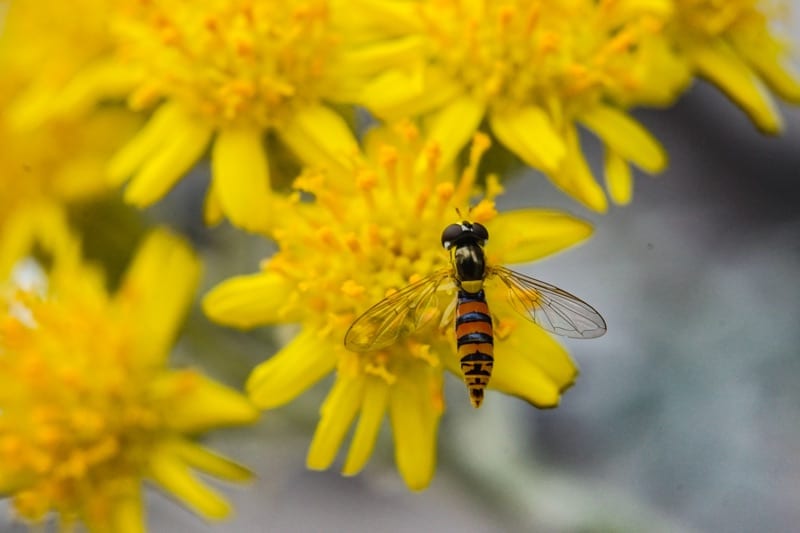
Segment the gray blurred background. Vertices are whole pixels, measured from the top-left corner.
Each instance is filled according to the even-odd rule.
[[[787,132],[780,138],[761,137],[747,119],[715,90],[700,82],[671,110],[636,114],[669,150],[671,167],[660,177],[637,176],[633,203],[600,216],[588,212],[555,190],[542,176],[523,176],[510,183],[500,209],[531,205],[562,208],[596,223],[596,234],[586,245],[521,270],[580,295],[602,312],[610,327],[607,336],[590,342],[566,341],[582,375],[556,410],[540,411],[519,400],[491,392],[479,412],[467,403],[460,379],[448,375],[448,408],[440,428],[439,467],[431,487],[423,493],[409,494],[393,466],[390,431],[386,428],[368,468],[357,478],[343,478],[334,470],[322,473],[305,471],[305,454],[317,420],[316,412],[332,380],[327,380],[289,406],[266,414],[256,429],[216,432],[207,443],[253,467],[260,477],[250,488],[219,486],[236,505],[235,519],[212,527],[154,491],[149,493],[150,529],[155,532],[226,531],[369,532],[454,531],[565,532],[665,531],[800,532],[800,172],[800,108],[782,108]],[[269,244],[224,227],[207,232],[195,226],[204,185],[198,180],[187,180],[151,215],[186,230],[208,257],[206,288],[235,273],[251,272],[270,249]],[[211,325],[196,311],[178,348],[177,364],[194,364],[234,386],[241,386],[251,367],[277,350],[268,328],[244,334]],[[600,160],[598,143],[586,138],[586,149],[595,162]],[[0,531],[22,531],[9,523],[6,508],[0,516]]]

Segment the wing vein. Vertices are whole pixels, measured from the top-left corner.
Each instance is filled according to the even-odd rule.
[[[346,333],[344,341],[346,347],[352,351],[365,352],[382,349],[395,343],[429,323],[435,314],[427,312],[435,298],[439,286],[450,274],[449,268],[437,272],[399,290],[375,304],[355,320]]]
[[[491,274],[496,275],[507,287],[508,298],[513,308],[523,316],[549,332],[573,338],[593,338],[603,335],[606,330],[606,325],[601,315],[590,305],[571,294],[559,288],[500,266],[491,268]]]

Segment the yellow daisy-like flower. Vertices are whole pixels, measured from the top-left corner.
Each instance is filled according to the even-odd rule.
[[[252,231],[265,230],[272,221],[269,155],[266,150],[265,133],[272,132],[303,161],[341,165],[357,150],[357,143],[346,122],[325,103],[350,99],[353,94],[347,72],[336,63],[341,39],[332,22],[332,0],[216,0],[199,3],[186,0],[160,0],[144,2],[131,0],[113,11],[111,21],[118,52],[76,79],[71,90],[98,100],[107,97],[124,97],[135,110],[156,108],[148,122],[132,141],[120,150],[109,168],[114,183],[130,180],[125,192],[126,201],[144,207],[160,199],[194,164],[210,146],[211,152],[212,182],[207,199],[206,219],[210,224],[227,216],[233,224]]]
[[[448,253],[440,247],[441,230],[456,218],[455,207],[466,208],[475,185],[477,163],[488,144],[487,136],[476,137],[469,165],[458,179],[437,172],[439,154],[434,150],[418,150],[418,131],[406,124],[397,139],[385,131],[371,134],[366,141],[367,156],[352,176],[333,176],[310,172],[298,178],[295,187],[314,196],[314,204],[299,204],[275,233],[280,252],[265,262],[260,272],[227,280],[208,293],[203,303],[206,313],[216,321],[243,328],[265,324],[300,323],[301,331],[285,348],[253,371],[246,386],[251,399],[263,409],[275,408],[292,400],[322,378],[336,369],[336,381],[321,410],[321,417],[306,462],[313,469],[329,468],[351,427],[358,418],[343,469],[345,476],[359,473],[371,455],[381,423],[387,412],[394,432],[396,465],[409,488],[417,490],[427,487],[434,473],[438,421],[444,410],[443,369],[461,375],[452,328],[426,330],[387,349],[369,353],[352,353],[343,346],[344,333],[356,317],[391,291],[448,265]],[[557,406],[562,391],[572,383],[578,371],[563,348],[546,333],[509,310],[502,288],[487,285],[487,297],[500,321],[496,325],[496,365],[490,387],[521,397],[540,407]],[[497,214],[492,199],[501,191],[496,179],[490,178],[482,201],[473,208],[469,217],[487,225],[493,240],[486,248],[487,260],[495,264],[528,261],[560,250],[586,238],[592,231],[588,224],[558,212],[530,209]],[[413,169],[420,156],[426,161],[426,171],[418,175]],[[455,296],[442,293],[441,313]]]
[[[788,43],[781,40],[773,30],[774,22],[784,15],[779,7],[783,2],[752,0],[674,0],[676,17],[671,27],[673,38],[693,68],[702,76],[716,85],[747,113],[756,125],[765,132],[776,133],[782,128],[780,116],[771,99],[765,85],[782,98],[800,104],[800,76],[789,64]]]
[[[498,140],[526,163],[544,172],[557,186],[588,207],[601,212],[607,208],[606,196],[594,179],[582,153],[576,127],[581,124],[595,133],[606,146],[606,180],[613,201],[627,203],[631,195],[631,174],[628,163],[655,174],[666,166],[666,154],[660,145],[625,109],[636,104],[664,105],[672,101],[689,80],[688,69],[670,47],[662,32],[673,11],[669,0],[558,0],[554,1],[496,0],[359,0],[370,15],[371,25],[365,30],[361,52],[380,58],[380,64],[393,66],[383,70],[364,90],[361,102],[382,117],[428,115],[427,141],[442,147],[442,165],[451,161],[485,119]]]
[[[117,292],[109,296],[101,271],[81,261],[78,243],[65,232],[63,219],[53,210],[38,210],[17,219],[19,233],[12,243],[4,243],[0,264],[4,281],[0,290],[0,494],[10,496],[19,518],[36,525],[55,513],[62,531],[71,531],[79,521],[91,531],[137,532],[145,529],[142,482],[148,479],[208,519],[221,519],[230,512],[227,502],[192,475],[195,470],[226,480],[243,481],[251,476],[245,468],[192,441],[191,436],[217,427],[246,424],[257,419],[257,411],[243,396],[191,370],[169,370],[164,364],[179,325],[194,294],[199,275],[198,261],[183,241],[163,231],[154,232],[142,246]],[[47,273],[33,260],[18,256],[14,265],[8,246],[18,251],[26,246],[29,255],[34,247],[47,253],[52,267]]]

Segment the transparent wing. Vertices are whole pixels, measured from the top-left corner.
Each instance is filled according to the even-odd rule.
[[[507,286],[509,301],[518,312],[547,331],[571,338],[593,338],[601,336],[606,332],[606,323],[600,314],[588,304],[573,295],[554,286],[499,266],[490,268],[490,275],[495,275]]]
[[[355,320],[346,333],[344,343],[348,349],[358,352],[364,352],[382,349],[393,344],[424,326],[437,315],[438,309],[435,296],[439,285],[450,276],[450,270],[446,269],[435,273],[394,293],[380,301]]]

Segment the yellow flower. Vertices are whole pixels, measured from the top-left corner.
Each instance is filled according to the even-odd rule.
[[[765,132],[777,133],[783,125],[765,86],[790,102],[800,103],[800,75],[789,65],[788,43],[780,39],[773,30],[774,22],[787,14],[777,8],[784,3],[754,0],[674,0],[676,16],[671,28],[673,38],[691,65],[700,75],[716,85],[747,113],[756,125]]]
[[[71,531],[76,523],[83,522],[90,531],[136,532],[145,530],[142,481],[149,480],[208,519],[224,518],[230,511],[227,502],[193,476],[192,470],[239,482],[250,477],[248,470],[192,441],[191,436],[217,427],[251,423],[258,413],[243,396],[191,370],[169,370],[164,364],[182,318],[193,297],[199,274],[199,263],[182,240],[163,231],[154,232],[141,247],[116,294],[108,294],[101,271],[81,261],[78,243],[66,233],[63,218],[54,210],[26,211],[17,221],[20,231],[11,244],[3,242],[0,266],[4,281],[0,290],[0,493],[11,497],[17,514],[28,523],[39,523],[56,513],[62,530]],[[51,267],[48,273],[33,259],[18,255],[13,267],[8,245],[18,251],[26,246],[28,256],[34,247],[46,254]]]
[[[77,202],[98,196],[110,190],[104,171],[111,156],[120,143],[129,138],[138,123],[137,119],[128,112],[118,109],[104,109],[84,119],[64,118],[48,121],[33,128],[21,130],[13,127],[6,119],[6,115],[0,116],[0,236],[8,229],[10,217],[19,210],[24,210],[39,203],[66,203]],[[13,110],[16,101],[0,87],[0,106],[7,106]]]
[[[76,71],[84,67],[109,44],[100,28],[105,27],[101,0],[79,0],[73,3],[19,0],[9,5],[0,39],[0,110],[0,234],[5,229],[9,217],[18,210],[40,202],[70,203],[89,199],[110,190],[105,170],[114,151],[129,138],[140,122],[131,111],[106,106],[89,116],[56,113],[46,116],[37,113],[48,103],[55,105],[56,94],[62,91]],[[86,9],[86,16],[74,17],[74,10]]]
[[[418,150],[418,132],[408,124],[398,129],[399,140],[385,131],[373,133],[366,140],[367,155],[350,178],[308,171],[297,180],[296,188],[315,197],[313,204],[299,204],[275,232],[279,250],[257,273],[224,281],[207,295],[203,303],[206,313],[216,321],[243,328],[264,324],[300,323],[300,333],[275,356],[258,366],[250,376],[246,389],[254,403],[267,410],[287,403],[336,369],[336,381],[321,409],[321,417],[306,462],[313,469],[329,468],[351,427],[358,418],[343,469],[345,476],[359,473],[371,455],[381,423],[387,412],[393,428],[397,468],[410,489],[425,489],[434,473],[438,421],[444,409],[443,372],[445,368],[461,376],[452,328],[423,332],[382,351],[366,353],[351,353],[343,347],[344,333],[356,317],[391,291],[448,265],[448,253],[440,245],[441,230],[456,218],[455,207],[465,210],[474,191],[478,161],[489,142],[483,134],[475,139],[469,164],[459,178],[436,172],[438,153],[434,150]],[[490,387],[521,397],[540,407],[557,406],[562,391],[572,383],[578,371],[563,348],[538,327],[522,319],[508,308],[502,288],[487,286],[487,297],[500,320],[496,328],[496,365]],[[484,199],[473,208],[469,217],[486,224],[493,236],[486,253],[491,263],[515,263],[542,257],[585,239],[592,232],[589,225],[559,212],[529,209],[497,214],[492,200],[501,190],[495,178],[489,178]],[[425,172],[416,174],[413,167],[420,156],[426,161]],[[440,302],[444,308],[453,301],[454,294]]]
[[[663,105],[671,103],[688,80],[688,70],[671,49],[661,30],[672,14],[669,0],[567,0],[545,1],[515,0],[421,0],[402,2],[391,0],[360,0],[372,21],[364,33],[360,54],[373,56],[373,63],[385,66],[363,92],[362,103],[382,117],[427,115],[427,141],[442,147],[441,165],[449,163],[485,119],[497,139],[526,163],[544,172],[557,186],[588,207],[601,212],[607,208],[606,198],[585,162],[577,135],[577,124],[591,129],[605,145],[607,154],[605,172],[612,199],[625,204],[631,197],[630,162],[649,173],[660,172],[667,163],[663,148],[625,109],[636,104]]]
[[[200,3],[187,0],[160,0],[149,2],[123,1],[110,17],[118,52],[77,78],[70,91],[85,96],[76,99],[126,98],[134,110],[155,109],[147,124],[117,155],[109,168],[112,180],[119,184],[131,178],[124,197],[132,204],[144,207],[162,198],[210,147],[213,179],[207,197],[206,219],[211,224],[227,216],[233,224],[252,231],[264,230],[272,222],[270,163],[266,147],[266,133],[272,133],[303,160],[343,166],[358,145],[346,122],[325,103],[350,98],[348,73],[336,64],[340,38],[333,25],[331,0],[216,0]]]

